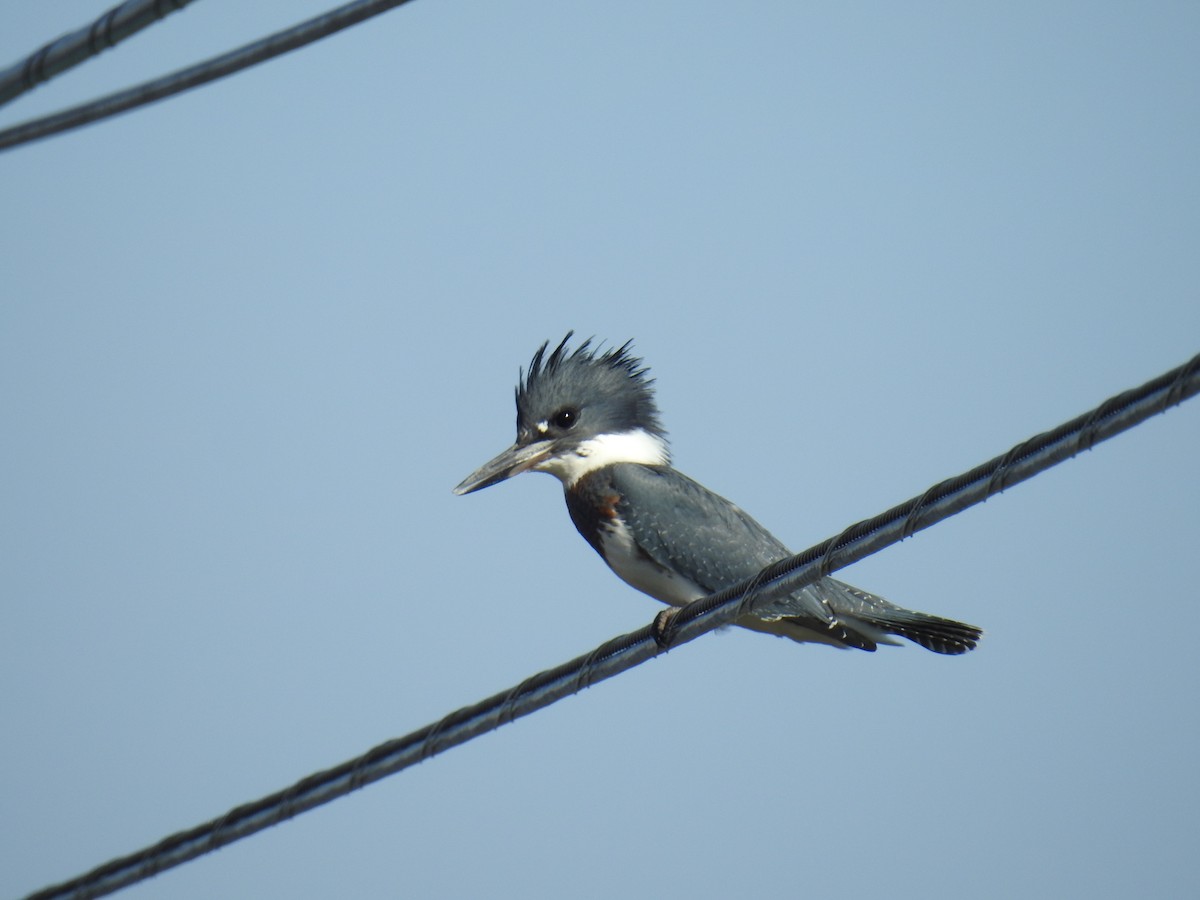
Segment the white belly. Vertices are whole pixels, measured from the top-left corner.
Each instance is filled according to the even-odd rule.
[[[601,532],[601,541],[606,561],[612,570],[626,583],[660,601],[675,606],[682,606],[708,593],[688,579],[663,568],[640,552],[622,520],[617,518]]]

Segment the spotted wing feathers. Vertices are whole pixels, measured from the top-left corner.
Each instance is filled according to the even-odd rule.
[[[615,465],[597,473],[614,504],[612,510],[630,530],[640,549],[659,566],[679,572],[710,594],[756,574],[764,567],[791,554],[786,547],[743,510],[669,466]],[[895,643],[889,635],[904,637],[932,651],[944,654],[959,654],[975,648],[982,633],[979,628],[952,620],[906,609],[877,596],[831,578],[823,578],[765,609],[754,619],[737,624],[802,641],[815,641],[873,651],[879,643]]]

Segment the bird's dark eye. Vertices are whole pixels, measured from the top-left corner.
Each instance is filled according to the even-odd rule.
[[[572,408],[564,408],[554,415],[551,421],[554,426],[560,429],[568,429],[574,426],[578,417],[578,411]]]

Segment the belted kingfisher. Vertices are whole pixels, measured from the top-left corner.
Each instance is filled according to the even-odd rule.
[[[548,341],[535,352],[516,389],[517,437],[515,444],[468,476],[453,490],[457,494],[471,493],[526,471],[549,472],[563,482],[568,510],[578,531],[622,580],[658,600],[676,607],[723,589],[790,555],[786,547],[742,509],[671,467],[665,429],[661,426],[647,367],[630,353],[631,341],[605,352],[587,340],[571,350],[571,332],[547,355]],[[972,625],[909,610],[830,577],[825,577],[735,622],[741,627],[802,641],[874,651],[879,643],[896,644],[891,635],[904,637],[940,654],[959,654],[975,648],[982,632]]]

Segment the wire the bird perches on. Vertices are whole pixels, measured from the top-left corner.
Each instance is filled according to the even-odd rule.
[[[963,474],[934,485],[924,493],[807,550],[771,566],[757,576],[680,609],[663,633],[653,625],[613,639],[583,656],[532,677],[477,704],[457,710],[437,722],[373,748],[361,756],[305,778],[286,789],[238,807],[209,822],[168,837],[154,845],[109,862],[81,876],[32,894],[29,900],[107,894],[240,839],[379,780],[628,669],[733,620],[780,592],[793,590],[901,540],[1136,425],[1200,392],[1200,358],[1199,354],[1184,365],[1110,399],[1081,416],[1019,444],[1003,454]]]

